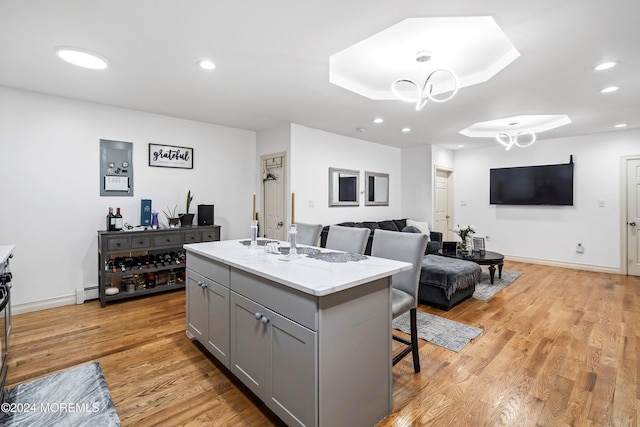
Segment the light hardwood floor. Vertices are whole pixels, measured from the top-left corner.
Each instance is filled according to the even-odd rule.
[[[422,310],[485,329],[482,334],[458,353],[420,341],[421,373],[414,374],[409,356],[393,368],[394,412],[378,425],[385,426],[431,425],[444,426],[555,426],[635,426],[639,418],[640,374],[638,329],[640,325],[640,278],[507,262],[504,268],[524,272],[521,277],[488,301],[468,300],[447,312],[421,305]],[[102,368],[123,426],[166,425],[234,425],[247,426],[278,425],[279,421],[198,344],[185,336],[185,292],[172,292],[151,297],[111,304],[101,310],[98,301],[14,316],[10,348],[8,386],[92,361],[98,361]]]

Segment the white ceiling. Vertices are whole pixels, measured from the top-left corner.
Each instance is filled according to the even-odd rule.
[[[462,142],[467,148],[496,143],[489,138],[468,138],[458,132],[474,123],[519,115],[567,114],[573,123],[539,134],[538,140],[610,131],[615,123],[628,122],[630,128],[640,127],[640,0],[540,0],[527,2],[510,0],[383,0],[249,0],[239,1],[197,0],[182,1],[154,0],[0,0],[0,85],[93,102],[257,131],[291,123],[399,147],[435,143],[452,149]],[[420,113],[411,105],[397,100],[375,101],[329,83],[329,56],[407,18],[440,16],[492,16],[522,56],[485,83],[461,89],[453,100],[443,104],[428,103]],[[82,69],[63,62],[54,54],[55,46],[74,46],[98,52],[110,60],[110,68],[101,71]],[[618,67],[602,72],[593,71],[594,65],[609,60],[619,61]],[[218,68],[206,72],[197,66],[202,58],[212,59]],[[610,94],[599,94],[599,90],[615,84],[621,90]],[[386,122],[377,126],[371,120],[381,116]],[[402,127],[412,127],[411,133],[400,133]]]

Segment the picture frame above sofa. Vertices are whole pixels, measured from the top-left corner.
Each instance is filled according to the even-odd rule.
[[[365,171],[365,206],[389,206],[389,174],[375,172]]]
[[[331,167],[329,170],[329,207],[344,206],[359,206],[359,199],[358,195],[359,191],[359,171],[355,170],[335,168]]]

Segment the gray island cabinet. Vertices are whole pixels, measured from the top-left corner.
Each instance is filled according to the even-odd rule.
[[[323,426],[373,426],[390,413],[392,404],[390,275],[412,267],[407,263],[371,257],[361,261],[336,263],[301,256],[290,260],[285,255],[269,254],[260,249],[251,249],[235,240],[184,245],[187,255],[187,333],[195,338],[288,425]]]

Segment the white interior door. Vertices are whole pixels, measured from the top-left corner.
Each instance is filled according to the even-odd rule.
[[[450,240],[449,231],[452,227],[450,223],[453,213],[453,198],[451,192],[451,187],[450,183],[451,171],[446,169],[436,168],[434,184],[434,222],[433,226],[434,230],[443,233],[443,240]]]
[[[278,153],[276,154],[261,156],[263,185],[263,221],[261,221],[262,235],[267,238],[285,241],[285,235],[284,219],[285,211],[285,173],[286,153]]]
[[[627,271],[629,275],[640,276],[640,176],[640,159],[629,159],[627,163],[627,219],[626,223],[627,229],[627,258],[628,260]]]

